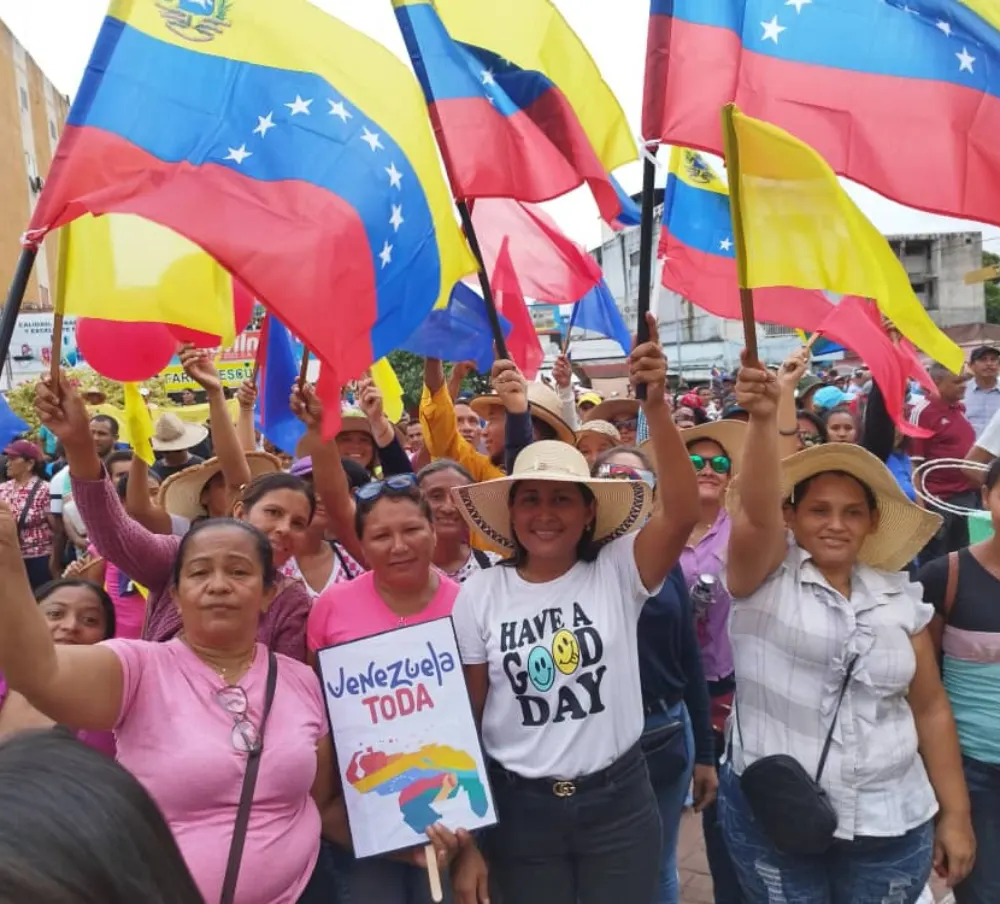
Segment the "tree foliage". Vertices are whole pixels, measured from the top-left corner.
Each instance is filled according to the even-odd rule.
[[[987,281],[984,285],[986,313],[986,322],[1000,324],[1000,280]],[[983,266],[1000,266],[1000,255],[988,251],[983,253]]]
[[[389,354],[389,360],[403,388],[405,410],[414,414],[419,406],[423,385],[424,358],[404,351],[397,351]],[[462,384],[462,391],[471,395],[483,394],[489,392],[489,375],[472,372]]]

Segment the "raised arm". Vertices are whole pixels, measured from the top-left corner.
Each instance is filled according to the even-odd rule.
[[[209,351],[188,345],[182,348],[180,355],[181,363],[188,375],[205,390],[208,400],[212,443],[215,454],[218,459],[227,489],[231,496],[235,496],[251,479],[251,473],[235,426],[230,417],[220,376]]]
[[[801,348],[791,354],[782,364],[777,376],[777,381],[780,392],[777,419],[779,457],[784,458],[799,451],[796,390],[800,381],[807,371],[810,357],[808,349]]]
[[[413,469],[409,459],[399,441],[394,427],[384,410],[382,393],[372,379],[366,378],[359,383],[359,406],[369,420],[373,433],[373,438],[377,447],[383,476],[387,477],[395,474],[412,473]]]
[[[0,667],[10,687],[25,697],[33,707],[56,723],[65,723],[81,729],[111,730],[117,721],[123,698],[123,674],[118,658],[111,650],[101,646],[55,645],[44,617],[34,599],[20,553],[15,517],[5,504],[0,503],[0,586],[4,587],[0,605]]]
[[[169,512],[152,502],[150,495],[148,482],[149,466],[138,455],[134,455],[130,467],[126,489],[125,505],[127,513],[139,524],[154,534],[167,535],[172,534],[173,528]]]
[[[781,488],[779,444],[777,425],[779,390],[775,376],[759,365],[751,366],[746,365],[744,352],[744,364],[739,373],[736,386],[737,403],[751,413],[744,445],[748,451],[738,478],[739,506],[732,514],[732,528],[730,536],[727,581],[730,592],[735,599],[746,597],[758,588],[781,563],[787,551],[787,545]]]
[[[660,345],[655,315],[646,314],[651,340],[634,349],[629,360],[631,383],[647,386],[647,397],[643,404],[658,474],[664,478],[659,481],[657,501],[650,519],[640,531],[635,543],[635,559],[643,584],[650,589],[660,586],[678,560],[686,542],[698,520],[699,502],[696,476],[685,445],[673,421],[666,396],[667,362]]]
[[[244,452],[257,451],[257,439],[254,412],[257,395],[257,388],[254,382],[246,379],[238,389],[237,396],[239,407],[239,414],[236,428],[240,444]]]

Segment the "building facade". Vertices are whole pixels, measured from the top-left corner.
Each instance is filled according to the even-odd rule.
[[[26,229],[47,175],[69,108],[68,99],[60,94],[2,21],[0,21],[0,291],[4,297],[12,278],[20,251],[20,238]],[[50,239],[45,242],[44,252],[38,256],[22,307],[25,312],[51,310],[57,266],[57,241]]]

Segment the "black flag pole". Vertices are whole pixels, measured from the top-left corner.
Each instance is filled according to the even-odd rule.
[[[653,224],[654,196],[656,170],[655,155],[657,147],[646,147],[643,162],[643,182],[641,202],[639,281],[637,312],[637,344],[641,344],[650,340],[646,316],[650,309],[652,285],[652,250],[654,234]],[[645,401],[646,393],[645,383],[636,387],[636,398]]]
[[[21,251],[14,274],[0,318],[0,366],[6,363],[8,356],[18,315],[23,301],[38,252],[37,246],[24,246]]]
[[[470,209],[465,201],[456,199],[456,204],[469,245],[478,264],[479,269],[478,274],[493,337],[497,359],[505,359],[509,358],[501,324],[499,318],[480,246],[474,228]]]

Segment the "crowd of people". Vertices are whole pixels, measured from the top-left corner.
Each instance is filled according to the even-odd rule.
[[[309,384],[292,386],[289,404],[304,426],[297,449],[264,451],[254,423],[255,386],[243,385],[235,424],[210,355],[187,347],[181,361],[210,406],[207,429],[166,416],[157,422],[154,466],[120,445],[114,419],[89,413],[84,395],[64,379],[39,383],[34,402],[51,454],[27,437],[9,444],[0,509],[0,901],[203,902],[230,904],[420,904],[431,900],[426,857],[434,856],[454,904],[679,904],[678,831],[686,808],[699,812],[717,904],[914,904],[927,898],[932,870],[953,887],[957,904],[997,904],[1000,891],[1000,612],[991,601],[1000,580],[1000,540],[970,541],[968,510],[1000,525],[1000,350],[976,348],[962,378],[932,364],[934,391],[914,385],[908,408],[922,438],[899,432],[866,369],[817,371],[804,348],[773,370],[752,360],[702,386],[670,390],[665,355],[655,339],[631,352],[628,393],[607,399],[576,383],[568,359],[559,357],[548,381],[527,382],[513,362],[496,361],[488,395],[461,395],[462,368],[427,359],[420,408],[398,425],[388,420],[376,385],[362,379],[334,439],[323,438],[323,405]],[[451,616],[499,820],[483,832],[435,825],[425,845],[389,857],[357,858],[315,657],[328,647]],[[577,660],[539,676],[528,650],[575,643]],[[586,668],[570,631],[586,628]]]

